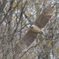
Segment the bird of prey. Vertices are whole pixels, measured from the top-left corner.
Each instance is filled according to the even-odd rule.
[[[22,51],[26,48],[25,46],[26,45],[27,47],[30,46],[33,41],[34,41],[34,39],[36,39],[37,35],[39,33],[39,34],[42,34],[43,33],[43,28],[45,27],[49,20],[51,19],[51,18],[55,9],[53,6],[51,7],[51,6],[49,6],[43,10],[43,12],[39,15],[38,19],[35,22],[31,27],[28,32],[26,33],[26,35],[21,39],[21,42],[19,42],[19,44],[16,45],[15,49],[16,49],[16,51],[18,51],[18,52],[20,51],[20,52]],[[17,49],[19,49],[19,51]],[[19,47],[17,48],[17,47]]]
[[[48,6],[48,7],[44,9],[42,13],[35,22],[31,27],[27,33],[22,39],[21,41],[24,41],[27,46],[29,46],[34,40],[37,36],[38,33],[41,34],[43,33],[43,29],[51,18],[55,9],[52,5],[52,7],[50,6]]]

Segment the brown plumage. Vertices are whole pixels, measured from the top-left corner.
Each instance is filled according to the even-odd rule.
[[[30,30],[28,32],[22,40],[22,42],[23,40],[28,47],[32,42],[33,42],[37,35],[37,33]]]
[[[38,18],[35,23],[35,25],[36,25],[40,28],[44,28],[44,27],[48,22],[52,16],[53,13],[55,9],[54,7],[49,6],[43,10],[43,12]]]

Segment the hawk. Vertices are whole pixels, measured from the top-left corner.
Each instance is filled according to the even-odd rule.
[[[27,46],[29,46],[34,40],[37,36],[38,33],[41,34],[43,33],[43,29],[51,18],[55,9],[54,6],[50,7],[52,6],[48,6],[48,7],[44,9],[42,13],[35,22],[31,27],[27,33],[22,39],[21,41],[24,41]]]
[[[55,9],[53,6],[51,7],[51,6],[49,6],[43,10],[43,12],[39,15],[38,19],[35,22],[31,27],[28,32],[26,33],[26,35],[21,39],[21,42],[19,42],[19,44],[16,45],[16,51],[18,51],[18,52],[20,51],[20,52],[25,49],[26,47],[29,47],[32,43],[34,41],[34,39],[36,39],[37,36],[39,32],[39,34],[42,34],[43,33],[43,29],[51,18]],[[19,51],[17,49],[19,49]],[[25,46],[25,45],[27,45]],[[18,48],[17,48],[18,47]]]

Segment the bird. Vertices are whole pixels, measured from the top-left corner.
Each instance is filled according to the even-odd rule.
[[[53,14],[55,9],[54,6],[50,6],[49,4],[48,8],[47,6],[39,16],[35,22],[30,28],[23,38],[19,41],[20,42],[16,44],[14,49],[15,49],[16,54],[17,53],[20,53],[25,50],[27,49],[25,48],[27,48],[33,43],[36,38],[38,34],[43,34],[44,30],[43,32],[43,29],[47,24],[51,18]]]
[[[47,24],[51,18],[53,14],[55,9],[54,6],[50,6],[49,4],[49,6],[45,8],[41,14],[40,14],[38,18],[35,22],[31,27],[24,37],[20,40],[24,42],[26,42],[24,43],[28,46],[32,45],[31,44],[34,40],[34,38],[35,40],[39,32],[39,34],[42,34],[43,33],[43,29]]]

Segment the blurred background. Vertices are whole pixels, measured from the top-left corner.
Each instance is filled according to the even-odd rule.
[[[0,0],[0,59],[59,59],[59,0]],[[39,35],[41,34],[39,34],[36,39],[31,45],[31,46],[26,49],[24,49],[24,51],[20,53],[19,52],[20,48],[19,47],[19,41],[23,38],[30,28],[31,26],[35,21],[35,19],[36,21],[38,17],[48,5],[54,6],[55,10],[51,19],[48,23],[44,28],[44,34]]]

